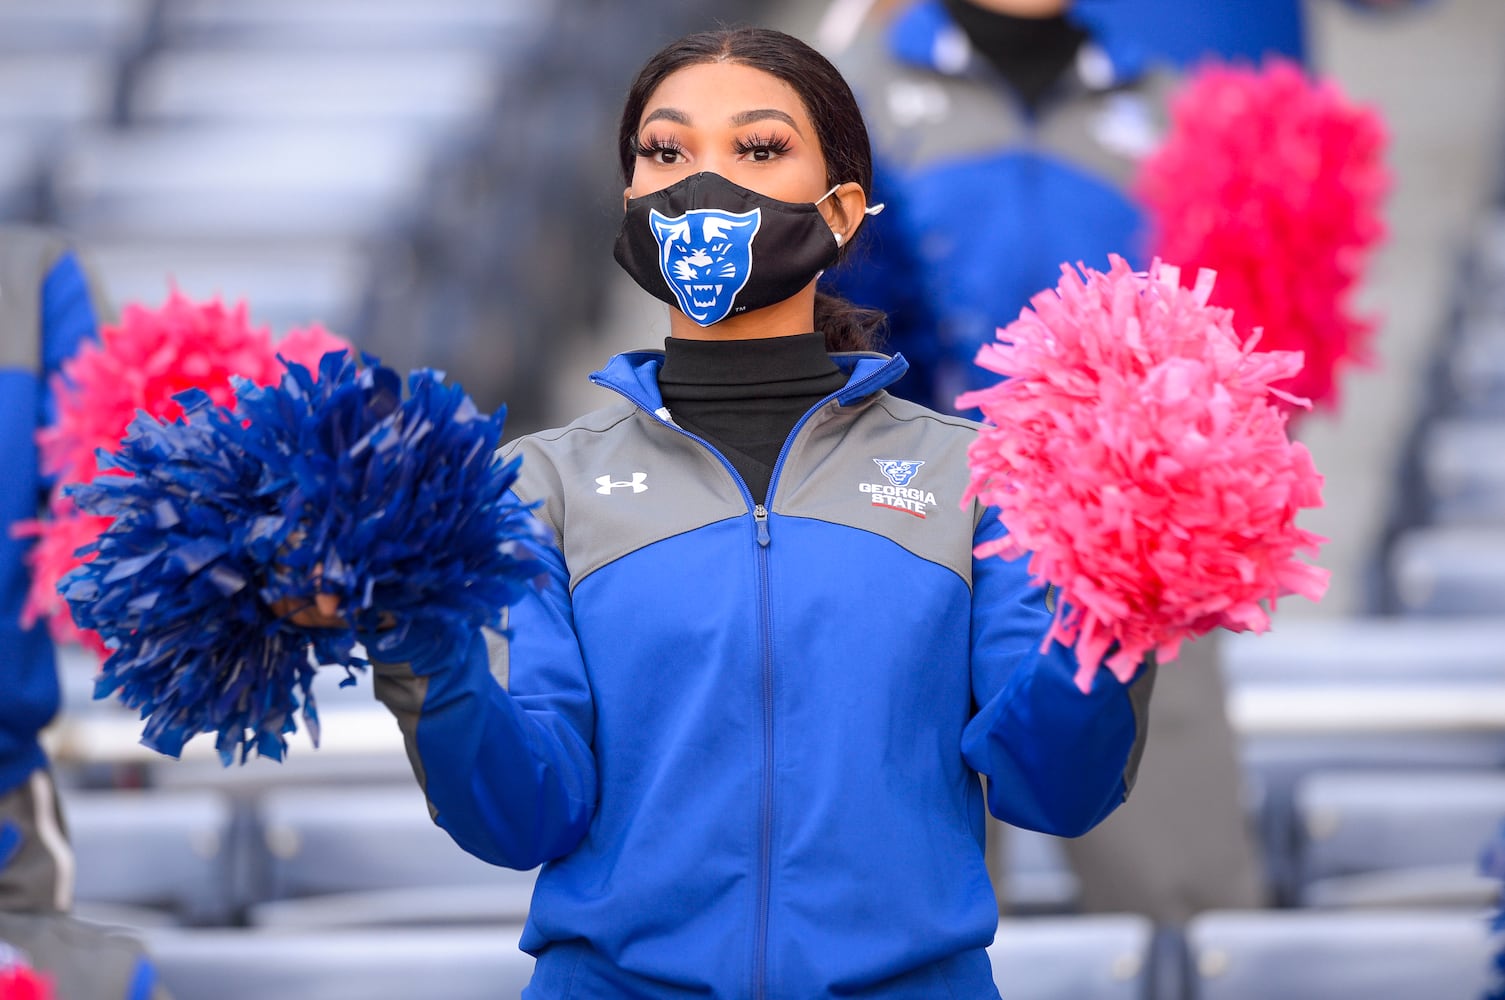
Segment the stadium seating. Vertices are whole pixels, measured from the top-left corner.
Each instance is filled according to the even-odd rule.
[[[1152,994],[1154,925],[1146,918],[1129,915],[1014,919],[1001,920],[993,945],[988,948],[996,984],[1004,997],[1013,1000],[1147,1000]]]
[[[334,125],[364,123],[406,129],[452,130],[478,119],[490,109],[496,91],[495,61],[491,53],[468,46],[393,51],[319,51],[312,53],[297,49],[170,50],[153,59],[144,69],[132,93],[129,112],[133,120],[145,124],[305,124]]]
[[[262,902],[358,892],[374,893],[365,903],[369,920],[378,923],[399,923],[407,906],[415,923],[436,920],[432,889],[474,886],[491,893],[459,904],[473,915],[480,913],[521,921],[526,915],[536,874],[494,867],[464,852],[433,824],[423,797],[415,785],[392,788],[279,788],[266,790],[258,804],[263,873],[257,880]],[[338,923],[350,923],[354,910],[346,904],[312,901],[308,916],[298,917],[297,907],[285,904],[251,917],[253,922],[308,923],[321,911]],[[409,896],[397,890],[418,890]]]
[[[279,334],[317,321],[333,331],[350,331],[356,322],[371,264],[357,241],[280,240],[251,242],[192,239],[97,239],[91,243],[91,257],[110,278],[110,293],[121,301],[155,304],[165,300],[171,287],[200,300],[218,296],[228,304],[246,302],[251,322]]]
[[[1497,683],[1505,679],[1501,666],[1501,650],[1505,648],[1505,619],[1491,618],[1451,620],[1444,623],[1418,618],[1366,616],[1360,617],[1279,620],[1270,632],[1233,634],[1223,637],[1223,666],[1230,690],[1258,684],[1307,685],[1414,683]]]
[[[7,0],[0,7],[0,58],[12,52],[120,52],[140,44],[148,28],[153,0]]]
[[[77,863],[76,897],[82,902],[159,910],[185,923],[222,923],[229,920],[234,907],[231,868],[235,847],[231,806],[224,796],[209,791],[66,791],[64,806]]]
[[[458,371],[487,409],[507,400],[514,434],[541,415],[562,339],[593,322],[602,282],[581,280],[607,259],[621,185],[609,160],[616,105],[631,68],[654,44],[722,13],[753,20],[760,5],[489,0],[0,0],[0,218],[58,223],[82,237],[116,301],[160,301],[172,277],[187,293],[248,299],[254,320],[278,330],[319,320],[406,368],[428,363]],[[989,954],[1005,1000],[1221,1000],[1480,996],[1490,955],[1482,912],[1500,890],[1477,872],[1477,853],[1505,815],[1505,701],[1505,213],[1497,209],[1474,232],[1406,474],[1414,494],[1377,563],[1393,598],[1373,608],[1388,617],[1280,621],[1268,636],[1229,636],[1224,647],[1231,703],[1279,902],[1324,912],[1210,913],[1180,932],[1133,917],[1076,917],[1077,883],[1053,839],[1009,832],[1009,911]],[[372,700],[369,680],[338,690],[336,671],[319,674],[323,750],[297,737],[289,761],[222,768],[200,738],[180,762],[153,756],[134,744],[142,724],[113,703],[91,701],[93,663],[70,655],[61,777],[76,850],[82,914],[144,929],[175,998],[517,997],[533,963],[515,947],[536,875],[491,867],[463,853],[431,822],[392,721]],[[98,794],[77,784],[144,781],[145,791]],[[103,770],[69,786],[82,767]]]
[[[1005,825],[1003,840],[1005,874],[1003,883],[1006,900],[1005,909],[1010,916],[1070,913],[1078,903],[1080,888],[1077,878],[1071,870],[1058,838],[1036,832]]]
[[[9,122],[0,122],[0,218],[25,219],[35,215],[39,206],[46,138],[35,134],[31,128]]]
[[[1404,780],[1404,772],[1458,770],[1480,774],[1505,767],[1505,679],[1498,650],[1505,648],[1505,620],[1420,617],[1281,621],[1269,634],[1229,636],[1224,644],[1231,718],[1241,737],[1243,759],[1250,786],[1261,794],[1257,818],[1267,856],[1267,870],[1278,901],[1299,903],[1303,876],[1297,869],[1295,854],[1302,842],[1295,800],[1297,787],[1313,772],[1356,772],[1380,770]],[[1465,876],[1464,887],[1478,884]]]
[[[1458,415],[1499,419],[1505,416],[1505,330],[1495,323],[1470,329],[1453,352],[1448,367],[1452,387],[1456,393],[1453,404]]]
[[[1331,1000],[1348,997],[1369,1000],[1411,1000],[1451,998],[1475,1000],[1484,994],[1491,953],[1482,912],[1395,911],[1381,912],[1230,912],[1205,914],[1193,919],[1186,930],[1192,973],[1186,1000]]]
[[[1505,420],[1495,421],[1482,420],[1462,421],[1453,420],[1434,423],[1428,431],[1422,449],[1422,460],[1430,502],[1431,521],[1446,524],[1481,524],[1505,526]]]
[[[531,975],[534,959],[518,950],[519,927],[502,925],[487,928],[342,932],[249,932],[234,930],[150,931],[144,937],[166,988],[176,1000],[411,1000],[418,997],[451,1000],[517,1000]]]
[[[1295,863],[1300,836],[1295,803],[1296,787],[1307,775],[1322,771],[1466,770],[1484,774],[1505,766],[1505,732],[1472,730],[1409,732],[1402,730],[1386,732],[1307,732],[1244,739],[1242,754],[1246,770],[1263,795],[1258,820],[1261,838],[1266,850],[1267,874],[1277,903],[1298,903],[1300,876]]]
[[[527,917],[532,887],[529,880],[520,880],[515,884],[498,885],[494,879],[485,879],[484,884],[423,886],[326,894],[290,900],[272,900],[250,906],[246,920],[251,926],[272,930],[443,927],[470,927],[522,921]]]
[[[1505,816],[1505,775],[1497,771],[1392,772],[1360,771],[1312,774],[1301,781],[1294,793],[1301,837],[1297,847],[1301,882],[1300,899],[1304,904],[1323,906],[1485,905],[1496,900],[1501,886],[1479,873],[1480,849],[1496,832]]]
[[[250,4],[234,0],[179,0],[166,8],[163,32],[171,46],[293,47],[315,50],[377,48],[393,53],[417,47],[464,46],[492,53],[533,41],[541,25],[541,5],[523,0],[382,0],[321,0],[316,5],[294,0],[260,0]]]
[[[108,120],[112,109],[117,67],[110,58],[91,53],[41,54],[5,52],[0,59],[0,124],[23,124],[39,128],[54,125],[77,125]]]
[[[1403,611],[1412,614],[1454,615],[1505,615],[1505,527],[1438,526],[1414,528],[1399,537],[1391,554],[1391,569]]]
[[[53,177],[59,222],[92,239],[194,239],[224,243],[256,239],[283,243],[318,238],[355,238],[400,230],[405,207],[422,193],[427,149],[413,137],[376,129],[277,125],[246,127],[225,125],[191,130],[167,128],[77,133],[62,151]]]

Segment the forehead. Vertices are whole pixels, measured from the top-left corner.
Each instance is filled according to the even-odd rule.
[[[765,71],[739,63],[720,62],[699,64],[684,67],[665,77],[649,97],[638,125],[657,108],[672,108],[685,113],[695,127],[724,125],[731,116],[750,109],[773,109],[782,111],[792,116],[806,136],[811,135],[809,116],[797,92],[781,79]]]

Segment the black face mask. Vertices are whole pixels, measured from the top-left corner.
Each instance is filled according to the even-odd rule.
[[[615,246],[615,259],[644,290],[675,307],[703,327],[731,316],[786,300],[805,287],[836,260],[841,243],[817,208],[836,188],[814,203],[788,203],[760,195],[713,173],[702,171],[664,189],[627,202],[626,212]]]

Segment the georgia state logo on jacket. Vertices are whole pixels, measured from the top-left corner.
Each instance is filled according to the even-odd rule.
[[[751,243],[761,224],[761,209],[738,214],[716,209],[693,209],[678,217],[668,217],[655,210],[650,213],[652,229],[660,249],[659,259],[661,272],[675,295],[683,312],[698,323],[708,325],[719,321],[731,313],[736,297],[747,283],[752,266]]]
[[[937,505],[934,493],[923,489],[915,488],[909,485],[925,462],[921,460],[872,459],[888,482],[884,483],[859,483],[859,491],[870,496],[870,505],[903,511],[922,519],[926,518],[929,508]]]

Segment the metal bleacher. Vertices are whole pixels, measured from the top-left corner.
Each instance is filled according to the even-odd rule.
[[[233,917],[233,860],[238,854],[230,803],[223,795],[211,791],[101,790],[69,794],[67,803],[73,848],[78,862],[76,895],[87,904],[158,911],[166,922],[189,924],[224,924]]]
[[[470,174],[454,168],[499,128],[504,95],[530,75],[539,47],[557,41],[567,6],[525,0],[323,0],[317,3],[194,0],[9,0],[0,7],[0,219],[48,223],[72,233],[95,261],[113,302],[157,303],[175,286],[194,296],[247,300],[253,322],[280,331],[319,322],[401,367],[465,368],[470,392],[488,409],[509,401],[521,422],[539,419],[538,367],[548,358],[486,341],[470,329],[480,316],[468,303],[504,273],[514,258],[526,258],[530,229],[434,251],[449,236],[436,230],[435,206],[455,197],[445,187],[479,170],[488,188],[525,190],[531,180],[506,162],[468,160]],[[556,295],[566,277],[534,274],[507,287],[518,313],[532,317],[531,299]],[[454,281],[432,271],[436,257],[467,261],[473,275]],[[569,141],[596,144],[597,136],[576,131]],[[524,146],[534,137],[525,130],[512,137]],[[558,344],[574,328],[550,331]],[[577,231],[557,226],[565,240]]]
[[[1368,769],[1344,772],[1316,772],[1302,779],[1294,794],[1299,830],[1295,851],[1301,904],[1326,907],[1435,906],[1486,907],[1498,896],[1499,886],[1478,869],[1480,849],[1495,835],[1505,814],[1505,773],[1498,770],[1391,771]]]
[[[263,1000],[268,997],[304,997],[322,1000],[411,1000],[417,996],[452,1000],[495,1000],[518,997],[532,973],[532,959],[517,949],[519,926],[430,929],[297,931],[286,933],[234,930],[153,930],[144,936],[164,984],[176,1000]]]
[[[1339,913],[1310,911],[1224,912],[1202,914],[1192,920],[1186,931],[1190,966],[1187,1000],[1332,1000],[1363,997],[1367,1000],[1419,1000],[1423,998],[1474,1000],[1485,994],[1491,950],[1484,920],[1474,911],[1443,912],[1420,909]]]

